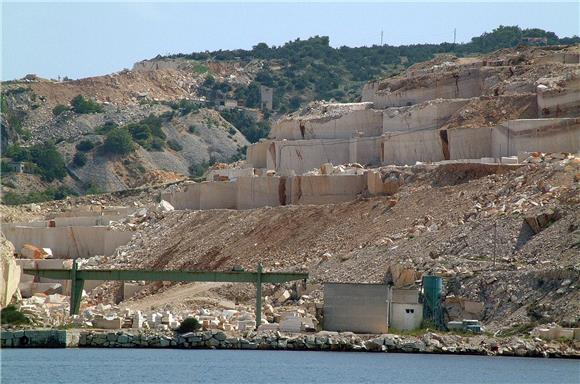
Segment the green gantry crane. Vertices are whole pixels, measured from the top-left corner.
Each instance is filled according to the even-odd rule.
[[[167,270],[163,271],[143,270],[89,270],[85,269],[79,270],[76,260],[72,268],[63,270],[51,269],[24,269],[23,273],[40,277],[61,280],[71,280],[70,314],[78,314],[85,280],[114,281],[140,280],[151,281],[199,282],[227,282],[252,283],[256,284],[256,328],[261,324],[262,302],[262,283],[282,283],[295,280],[305,280],[309,277],[307,273],[280,272],[263,272],[261,262],[258,266],[256,272],[236,271],[225,272],[203,271],[183,271]]]

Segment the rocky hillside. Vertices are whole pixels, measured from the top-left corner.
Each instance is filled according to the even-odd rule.
[[[184,98],[193,96],[186,90],[196,82],[178,86],[182,73],[160,70],[143,75],[139,72],[124,72],[116,75],[68,82],[56,82],[40,79],[19,82],[6,86],[2,94],[5,110],[2,128],[3,140],[3,193],[41,193],[49,188],[59,188],[72,193],[84,193],[88,191],[116,191],[148,184],[171,182],[190,176],[200,176],[209,163],[234,161],[241,156],[248,142],[244,135],[216,111]],[[28,153],[48,142],[53,143],[63,159],[66,171],[52,180],[33,167],[40,163]],[[132,149],[123,154],[105,150],[104,145],[110,132],[116,128],[131,131]],[[71,101],[78,95],[83,95],[83,100],[96,106],[94,111],[76,111]],[[13,172],[6,166],[10,162],[24,161],[24,173]]]
[[[332,48],[328,36],[289,42],[277,48],[260,43],[251,50],[218,51],[158,57],[133,64],[133,68],[108,75],[75,80],[68,79],[48,80],[32,75],[2,84],[2,180],[3,202],[12,204],[57,199],[67,195],[119,190],[156,183],[171,182],[192,176],[199,176],[213,162],[228,162],[243,157],[246,145],[268,135],[269,122],[314,100],[356,101],[361,97],[361,87],[368,80],[395,74],[422,61],[444,53],[459,57],[511,46],[528,36],[546,37],[549,45],[575,43],[578,37],[560,38],[551,32],[539,30],[523,30],[517,27],[501,27],[466,44],[425,44],[395,47],[387,46]],[[273,88],[272,109],[262,111],[261,86]],[[114,149],[106,143],[111,130],[117,143],[132,140],[125,148]],[[131,138],[117,135],[116,127],[131,133]],[[469,107],[473,110],[499,107],[480,104]],[[467,117],[457,116],[458,121]]]
[[[578,173],[580,168],[578,159],[551,159],[544,163],[524,165],[512,171],[487,165],[461,165],[421,166],[398,168],[406,182],[399,192],[393,197],[364,198],[348,203],[319,206],[291,206],[240,211],[222,210],[168,212],[163,219],[155,219],[140,227],[134,240],[127,246],[120,249],[114,258],[99,258],[102,267],[131,268],[225,270],[240,265],[251,271],[259,261],[269,270],[300,270],[309,272],[311,284],[331,281],[352,282],[383,282],[390,267],[397,266],[445,276],[447,294],[485,302],[483,321],[492,328],[553,321],[576,325],[580,317],[579,297],[580,272],[578,266],[580,250]],[[313,295],[320,297],[322,291],[313,288]],[[393,173],[393,167],[383,170]]]

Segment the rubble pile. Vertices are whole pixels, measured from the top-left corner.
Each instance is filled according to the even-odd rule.
[[[400,180],[400,189],[394,196],[363,198],[353,202],[324,206],[292,206],[241,211],[220,210],[210,211],[169,211],[153,225],[144,226],[127,246],[120,247],[114,256],[101,262],[102,267],[221,270],[228,270],[237,265],[251,271],[260,260],[268,271],[285,270],[308,271],[312,287],[323,281],[364,282],[381,282],[389,266],[394,264],[459,280],[460,296],[487,303],[482,320],[495,325],[509,324],[511,318],[529,322],[526,312],[516,310],[543,296],[545,292],[532,284],[529,277],[543,270],[569,269],[578,264],[577,237],[578,210],[573,208],[577,203],[579,184],[574,178],[580,166],[577,158],[568,154],[529,154],[522,166],[512,169],[475,164],[466,169],[453,165],[421,165],[405,167],[384,167],[380,169],[382,177]],[[494,298],[483,282],[495,280],[501,284],[492,285],[494,292],[509,282],[522,281],[522,295],[515,301],[501,294]],[[577,293],[570,289],[554,304],[555,312]],[[540,218],[543,230],[537,234],[529,228],[529,217]],[[321,299],[321,293],[315,291],[308,294]],[[577,276],[572,279],[577,287],[580,283]],[[489,309],[499,305],[500,310]]]
[[[242,336],[218,330],[177,334],[172,332],[136,331],[126,331],[108,332],[83,330],[76,334],[70,336],[76,340],[74,347],[110,348],[169,348],[277,350],[379,352],[462,354],[498,356],[543,357],[563,357],[578,358],[577,348],[565,343],[544,340],[540,338],[526,339],[517,337],[499,338],[482,335],[467,337],[442,333],[427,332],[420,336],[403,336],[391,334],[375,336],[356,335],[351,332],[332,332],[324,331],[313,334],[291,335],[275,331],[259,332],[247,332]],[[29,345],[42,336],[30,331],[3,332],[1,342],[3,348]],[[39,343],[47,341],[39,339]]]
[[[312,175],[361,175],[365,173],[365,168],[361,164],[355,163],[351,163],[336,165],[336,166],[331,163],[324,163],[318,168],[313,169],[304,173],[305,176]]]
[[[46,295],[36,294],[28,298],[22,299],[18,306],[19,311],[23,313],[31,322],[31,325],[42,327],[57,327],[66,324],[69,320],[69,297],[56,293]]]
[[[359,103],[335,103],[323,101],[313,101],[303,108],[293,113],[287,115],[283,118],[286,119],[303,118],[300,120],[331,120],[346,115],[355,110],[360,110],[369,109],[372,107],[372,103],[367,102]]]
[[[151,204],[145,207],[141,207],[134,212],[119,220],[109,222],[109,228],[116,230],[126,230],[137,231],[145,228],[151,225],[154,226],[158,221],[162,219],[165,213],[173,211],[174,207],[166,201],[162,200],[156,204]]]

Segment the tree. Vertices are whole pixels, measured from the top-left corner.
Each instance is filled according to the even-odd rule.
[[[85,152],[89,151],[94,148],[94,144],[92,141],[88,140],[83,140],[76,145],[76,149],[80,151]]]
[[[5,156],[10,157],[12,160],[17,162],[22,161],[29,161],[30,159],[30,153],[28,149],[22,147],[18,144],[15,144],[9,147],[8,147],[5,153]]]
[[[212,88],[215,84],[215,78],[210,74],[209,73],[203,83],[203,86],[210,88]]]
[[[122,155],[126,155],[135,150],[134,145],[130,134],[127,129],[121,128],[113,128],[107,135],[104,144],[104,150],[109,153]]]
[[[67,173],[65,162],[61,154],[60,154],[53,143],[44,143],[42,144],[37,144],[31,147],[30,152],[32,161],[40,168],[43,178],[48,181],[51,181],[55,179],[61,179],[65,177]]]
[[[70,103],[72,108],[74,112],[81,114],[85,114],[103,112],[103,107],[94,101],[89,99],[85,99],[82,95],[78,95],[72,99]]]
[[[260,106],[261,97],[260,92],[259,84],[255,83],[257,82],[252,82],[248,87],[246,93],[246,97],[245,104],[247,107],[254,108]]]
[[[296,110],[300,107],[302,100],[299,96],[293,96],[290,100],[289,105],[292,110]]]
[[[69,109],[70,108],[64,105],[60,104],[58,105],[56,105],[52,110],[52,112],[54,116],[58,116]]]
[[[197,319],[193,317],[188,317],[182,321],[180,325],[176,330],[179,333],[184,333],[193,332],[199,330],[201,327],[201,325]]]
[[[87,161],[87,157],[85,153],[83,152],[76,152],[73,158],[73,164],[78,167],[81,167],[85,165]]]

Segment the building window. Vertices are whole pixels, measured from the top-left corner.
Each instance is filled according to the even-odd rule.
[[[414,313],[414,309],[411,309],[407,308],[406,311],[407,314],[412,314]]]

